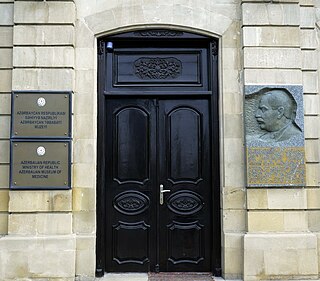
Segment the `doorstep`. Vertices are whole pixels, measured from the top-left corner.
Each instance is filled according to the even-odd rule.
[[[211,273],[205,273],[185,272],[176,272],[174,273],[149,273],[148,276],[148,281],[212,281],[214,280]]]
[[[148,281],[148,274],[146,273],[108,273],[104,275],[104,277],[94,279],[97,281]]]
[[[83,277],[77,276],[74,281],[150,281],[149,277],[147,273],[106,273],[103,277],[99,278],[89,277]],[[213,279],[211,280],[218,281],[244,281],[240,279],[226,279],[226,280],[221,277],[213,277]],[[309,280],[303,279],[305,280],[297,279],[291,279],[289,280],[281,279],[281,281],[320,281],[320,279],[307,279]],[[173,279],[169,280],[172,281],[176,281]]]
[[[220,281],[224,281],[224,279],[220,277],[216,277],[214,278],[207,274],[195,273],[158,273],[160,274],[146,273],[106,273],[103,277],[93,279],[96,281],[183,281],[204,281],[211,280]],[[82,281],[89,281],[89,279],[81,277],[77,280]],[[237,279],[232,281],[238,281]]]

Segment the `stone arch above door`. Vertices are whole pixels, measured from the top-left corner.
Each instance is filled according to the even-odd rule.
[[[243,159],[242,104],[241,66],[240,21],[239,4],[233,1],[223,0],[224,4],[198,2],[193,0],[189,2],[190,6],[186,7],[182,5],[165,4],[157,6],[154,2],[148,8],[132,4],[126,6],[119,1],[100,1],[102,4],[92,3],[88,4],[83,0],[77,2],[76,37],[75,95],[79,94],[76,103],[86,104],[87,111],[95,113],[97,109],[96,95],[97,89],[97,47],[96,43],[98,38],[115,34],[146,29],[156,29],[179,30],[219,38],[219,87],[220,97],[219,102],[220,114],[220,144],[221,158],[220,162],[221,172],[221,189],[223,205],[222,222],[222,252],[222,268],[224,277],[238,278],[242,277],[243,251],[243,235],[246,230],[245,217],[245,195],[243,169],[244,169]],[[92,119],[95,142],[96,143],[97,128]],[[78,132],[73,136],[77,139]],[[75,113],[81,115],[75,108]],[[79,127],[79,137],[82,134]],[[223,149],[229,146],[233,149]],[[201,3],[204,7],[199,7]]]
[[[153,3],[149,4],[140,5],[131,0],[130,4],[113,1],[100,1],[100,4],[91,4],[89,8],[85,0],[82,4],[78,5],[78,14],[94,35],[100,35],[104,34],[108,31],[115,30],[116,32],[129,31],[134,29],[146,27],[150,28],[159,27],[186,29],[190,31],[198,32],[213,36],[220,36],[225,33],[234,20],[241,20],[237,13],[239,4],[234,2],[216,3],[213,1],[203,2],[193,1],[187,5],[168,3],[164,4],[159,2],[158,6]]]

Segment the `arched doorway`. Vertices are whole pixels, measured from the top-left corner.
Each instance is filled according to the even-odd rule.
[[[175,30],[153,29],[119,34],[100,39],[98,43],[98,116],[97,247],[97,276],[106,272],[212,271],[219,276],[221,266],[220,231],[218,103],[217,54],[217,41],[204,36]]]

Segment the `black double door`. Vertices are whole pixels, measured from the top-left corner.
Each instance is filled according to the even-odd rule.
[[[106,271],[113,272],[134,271],[138,272],[159,271],[212,271],[212,211],[211,140],[209,100],[204,98],[175,99],[150,97],[152,98],[106,98],[106,125],[105,155],[106,159],[105,182],[106,222],[105,226],[106,248]]]

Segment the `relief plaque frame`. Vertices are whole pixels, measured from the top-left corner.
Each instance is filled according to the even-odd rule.
[[[71,117],[72,111],[72,92],[68,91],[13,91],[11,98],[11,110],[12,114],[11,123],[11,139],[29,139],[33,138],[40,139],[71,139],[72,125]]]
[[[10,189],[15,190],[46,190],[71,189],[71,140],[29,140],[15,139],[10,141]]]
[[[245,85],[245,94],[244,109],[246,148],[246,153],[247,187],[259,188],[297,187],[305,186],[306,182],[305,175],[304,125],[303,90],[302,85]]]

